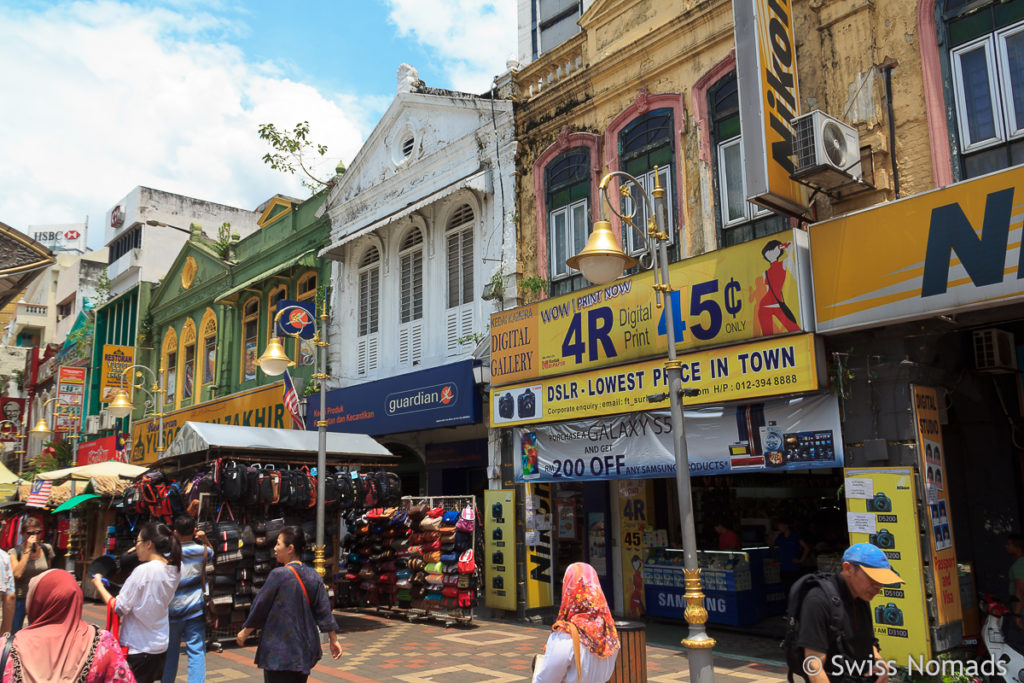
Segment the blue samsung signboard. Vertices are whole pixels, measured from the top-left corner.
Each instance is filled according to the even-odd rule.
[[[476,423],[481,419],[481,398],[474,385],[472,359],[448,365],[329,391],[326,396],[328,431],[379,435]],[[314,430],[319,419],[319,401],[316,396],[310,396],[306,420],[307,429]]]

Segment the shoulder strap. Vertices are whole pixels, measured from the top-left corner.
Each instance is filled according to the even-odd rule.
[[[576,625],[568,621],[569,631],[573,641],[574,655],[577,673],[577,680],[582,683],[581,662],[580,634]]]
[[[9,634],[5,639],[5,643],[2,652],[0,655],[0,677],[6,668],[6,666],[12,647],[13,635]]]
[[[295,576],[309,605],[311,608],[311,604],[309,596],[305,586],[300,577],[296,569],[291,565],[286,565],[288,569],[290,569]]]

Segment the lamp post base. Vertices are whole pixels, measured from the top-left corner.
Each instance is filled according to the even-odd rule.
[[[326,586],[326,568],[325,545],[321,545],[319,546],[313,546],[314,554],[314,561],[313,563],[314,569]]]

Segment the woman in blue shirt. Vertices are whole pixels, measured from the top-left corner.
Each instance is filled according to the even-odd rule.
[[[342,651],[336,632],[338,628],[323,581],[313,569],[302,564],[300,558],[306,544],[305,536],[300,527],[286,526],[279,534],[274,548],[275,558],[282,566],[271,571],[263,587],[254,599],[249,615],[237,637],[238,646],[244,646],[246,640],[256,628],[262,631],[255,658],[256,665],[264,671],[264,683],[304,683],[313,667],[322,656],[319,632],[324,630],[329,634],[331,654],[334,659],[340,658]]]

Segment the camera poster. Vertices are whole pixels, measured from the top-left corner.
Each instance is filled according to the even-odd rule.
[[[511,489],[484,491],[484,511],[483,530],[485,542],[485,603],[487,607],[508,610],[516,610],[516,557],[515,522],[515,492]]]
[[[934,388],[912,385],[914,414],[918,435],[919,466],[926,493],[924,515],[928,523],[931,553],[931,564],[936,595],[938,625],[946,625],[962,619],[962,609],[959,588],[959,580],[950,513],[950,504],[946,482],[945,457],[938,406],[938,396]]]
[[[868,542],[883,550],[894,569],[906,583],[883,588],[871,603],[875,634],[879,642],[882,658],[906,661],[908,657],[931,658],[931,645],[927,620],[918,529],[916,483],[914,469],[909,468],[849,468],[845,470],[845,480],[856,496],[864,496],[869,484],[850,486],[850,481],[869,480],[871,495],[867,497],[845,497],[848,516],[874,516],[874,533],[850,530],[850,544]]]

